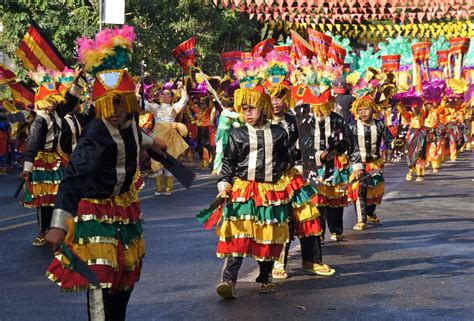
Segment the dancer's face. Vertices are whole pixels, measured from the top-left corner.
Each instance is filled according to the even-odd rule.
[[[118,126],[124,123],[126,119],[127,115],[127,113],[124,108],[122,108],[125,103],[121,96],[120,96],[113,98],[114,109],[114,113],[107,118],[107,119],[112,125],[117,126]]]
[[[173,100],[173,93],[169,90],[167,89],[163,91],[161,97],[163,103],[167,104],[171,104]]]
[[[262,125],[264,121],[263,112],[261,109],[258,109],[253,106],[247,105],[243,105],[242,107],[242,111],[244,116],[245,122],[252,126]]]
[[[366,108],[362,107],[358,109],[358,115],[361,121],[365,123],[369,123],[372,118],[373,111],[372,108]]]
[[[286,107],[282,99],[281,98],[273,97],[271,98],[273,109],[273,114],[276,116],[282,116],[285,112],[285,107]]]

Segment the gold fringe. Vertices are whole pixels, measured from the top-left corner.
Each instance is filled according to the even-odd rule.
[[[45,110],[56,106],[60,104],[65,104],[66,100],[62,95],[58,94],[51,94],[39,100],[35,100],[35,110]]]
[[[113,99],[119,96],[121,96],[123,100],[121,106],[126,113],[131,113],[138,112],[139,108],[135,92],[128,92],[110,91],[105,95],[96,99],[95,100],[94,104],[96,111],[96,117],[106,119],[114,113],[114,108]]]
[[[286,107],[285,112],[294,107],[295,102],[291,97],[291,89],[290,87],[279,84],[273,86],[268,89],[271,97],[276,97],[282,99]]]
[[[333,102],[334,101],[330,100],[328,102],[321,104],[312,104],[311,107],[313,111],[314,114],[318,117],[325,117],[329,116],[332,110]]]
[[[234,96],[234,107],[237,112],[242,113],[242,106],[247,105],[252,106],[258,109],[263,111],[267,119],[273,118],[273,112],[270,97],[266,95],[262,95],[261,93],[254,89],[242,88],[235,91]]]

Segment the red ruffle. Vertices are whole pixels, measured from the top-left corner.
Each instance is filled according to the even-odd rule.
[[[115,205],[112,203],[103,204],[99,204],[93,203],[83,199],[78,204],[77,216],[80,217],[84,215],[90,215],[92,214],[96,216],[95,220],[101,221],[102,219],[119,218],[125,221],[130,220],[130,222],[134,222],[138,220],[141,215],[141,209],[138,202],[131,203],[129,207],[123,207]]]
[[[54,206],[55,202],[56,195],[45,195],[41,196],[38,196],[33,199],[32,202],[25,202],[24,205],[26,207],[37,207],[50,206]]]
[[[349,204],[348,197],[347,195],[337,198],[328,198],[327,196],[320,194],[316,194],[312,199],[312,203],[317,206],[341,207],[345,207]]]
[[[322,226],[321,228],[320,222],[318,218],[315,218],[315,219],[303,222],[297,222],[295,226],[295,233],[297,237],[302,238],[300,237],[305,237],[321,235],[322,231]]]
[[[220,241],[217,246],[217,256],[230,257],[234,256],[238,257],[249,256],[253,257],[258,260],[274,260],[278,258],[282,250],[282,244],[262,244],[256,243],[253,239],[245,238],[236,238],[226,242]]]
[[[379,195],[381,196],[378,196],[374,198],[367,198],[367,205],[380,205],[382,201],[383,195]]]
[[[58,169],[58,166],[65,168],[65,165],[63,164],[67,164],[67,160],[62,158],[58,158],[60,159],[56,159],[54,162],[50,163],[44,162],[43,160],[39,159],[35,159],[33,163],[33,169],[40,168],[43,170],[43,169],[46,171],[54,171]]]
[[[266,198],[268,202],[274,203],[280,201],[287,201],[293,196],[294,192],[302,188],[306,183],[302,175],[298,174],[299,175],[295,175],[285,189],[281,191],[268,191],[266,194]],[[231,196],[232,202],[247,202],[250,198],[254,200],[256,206],[263,206],[263,201],[259,192],[259,182],[251,181],[243,192],[239,189],[232,192]],[[261,183],[264,184],[270,184],[268,183]]]
[[[117,284],[115,288],[122,289],[129,289],[133,288],[135,283],[138,282],[141,273],[142,261],[141,261],[133,271],[123,271],[119,278],[118,274],[119,272],[111,267],[106,265],[93,265],[89,266],[101,284],[108,284],[107,288],[111,286],[115,279],[118,279]],[[54,276],[56,282],[60,282],[61,289],[68,291],[75,291],[88,288],[89,282],[82,275],[75,271],[63,267],[60,261],[55,258],[48,268],[48,272]]]

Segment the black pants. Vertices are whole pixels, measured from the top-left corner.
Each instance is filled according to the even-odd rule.
[[[302,260],[305,261],[315,263],[322,263],[322,252],[321,241],[319,236],[311,236],[300,238]],[[284,266],[286,270],[288,259],[289,251],[291,243],[294,239],[294,234],[296,226],[295,219],[293,215],[289,215],[288,219],[289,235],[289,242],[286,243],[285,248]]]
[[[50,227],[51,222],[54,208],[49,206],[46,206],[42,207],[38,207],[37,210],[37,221],[41,232],[46,232]]]
[[[208,150],[209,154],[212,152],[212,147],[210,141],[210,136],[208,127],[198,127],[198,139],[197,137],[198,142],[196,150],[198,153],[201,160],[202,160],[203,154],[203,149],[205,148]]]
[[[319,236],[310,236],[306,237],[300,238],[301,250],[302,256],[302,260],[308,262],[322,264],[322,257],[321,240]]]
[[[343,215],[344,207],[336,207],[322,206],[317,208],[320,213],[320,222],[322,229],[322,236],[324,237],[326,230],[326,224],[332,234],[343,235]]]
[[[222,282],[231,281],[237,282],[238,273],[243,261],[243,257],[231,257],[225,259],[222,274],[222,278]],[[271,281],[271,275],[273,267],[274,261],[257,261],[260,267],[260,273],[255,282],[262,283],[266,283]]]
[[[375,216],[374,212],[375,214],[376,205],[367,205],[367,195],[368,183],[368,179],[364,179],[360,181],[360,183],[358,193],[358,200],[354,203],[355,205],[355,210],[357,214],[357,221],[366,223],[367,221],[367,216]]]
[[[87,292],[88,306],[88,315],[89,321],[104,319],[104,315],[106,321],[125,321],[127,307],[130,297],[132,291],[116,291],[112,294],[109,293],[110,289],[103,289],[101,290],[90,290]]]

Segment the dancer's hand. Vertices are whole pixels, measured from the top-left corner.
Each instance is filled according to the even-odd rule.
[[[52,251],[55,252],[57,251],[64,240],[66,235],[66,231],[60,228],[56,228],[52,227],[54,228],[49,229],[45,236],[45,241],[49,244]]]
[[[361,176],[362,178],[363,172],[362,170],[355,170],[353,174],[354,174],[355,180],[358,180]]]
[[[31,172],[27,171],[22,171],[24,172],[21,172],[19,176],[27,181],[30,181],[31,179]]]

